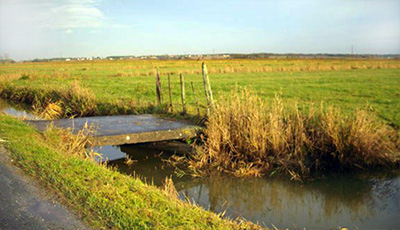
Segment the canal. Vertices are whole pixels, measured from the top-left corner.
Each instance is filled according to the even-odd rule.
[[[212,176],[205,178],[195,178],[182,174],[168,163],[170,156],[175,153],[184,154],[190,150],[186,143],[172,142],[163,143],[97,147],[93,150],[100,153],[109,161],[108,165],[125,174],[134,176],[156,186],[161,186],[166,177],[171,177],[182,200],[188,200],[206,209],[217,213],[226,212],[226,216],[230,218],[240,217],[267,227],[272,227],[296,229],[336,229],[340,227],[346,227],[352,229],[400,229],[400,170],[377,170],[365,172],[339,173],[321,176],[312,181],[302,182],[291,181],[284,177],[248,178],[237,178],[230,176]],[[30,113],[28,107],[8,103],[0,100],[0,107],[2,112],[24,119],[38,119]],[[134,162],[128,165],[125,160],[126,155]]]

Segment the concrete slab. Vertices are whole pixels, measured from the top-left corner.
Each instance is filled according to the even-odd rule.
[[[106,145],[116,145],[142,143],[159,141],[183,139],[194,137],[201,128],[182,121],[177,121],[170,119],[160,118],[147,114],[145,115],[131,115],[109,116],[88,117],[71,119],[62,119],[49,121],[41,120],[30,120],[26,121],[34,126],[40,131],[45,131],[50,124],[63,129],[70,129],[74,134],[88,126],[94,128],[94,134],[89,134],[93,141],[93,146]]]

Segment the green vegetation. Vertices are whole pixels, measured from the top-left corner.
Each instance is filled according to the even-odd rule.
[[[239,224],[219,218],[218,215],[205,211],[200,208],[181,201],[171,195],[171,185],[167,183],[165,192],[151,186],[147,185],[131,176],[123,175],[113,170],[98,164],[88,158],[84,158],[79,152],[83,142],[64,132],[52,130],[42,135],[22,122],[4,115],[0,115],[0,137],[6,141],[7,148],[12,152],[12,157],[17,165],[21,167],[25,172],[40,180],[42,184],[54,191],[64,198],[65,203],[80,213],[83,218],[95,228],[110,229],[255,229],[259,227],[246,222]]]
[[[321,101],[340,109],[345,114],[351,114],[356,108],[365,109],[378,116],[390,125],[400,128],[400,103],[398,99],[400,95],[400,61],[372,59],[362,60],[353,59],[309,60],[287,60],[211,60],[206,62],[210,73],[211,86],[216,99],[221,95],[227,95],[236,85],[249,87],[261,97],[272,103],[275,94],[282,91],[282,97],[285,102],[292,103],[297,100],[300,105],[314,103],[315,108],[319,106]],[[54,103],[65,97],[63,93],[77,83],[91,94],[96,105],[95,109],[87,114],[126,114],[147,112],[151,113],[166,112],[156,106],[155,75],[156,66],[160,70],[164,96],[164,103],[168,104],[167,83],[167,73],[171,74],[172,94],[175,115],[181,110],[179,78],[178,73],[185,74],[188,109],[189,116],[197,114],[195,103],[190,86],[192,80],[201,107],[201,111],[204,115],[206,104],[201,74],[201,61],[188,60],[184,61],[150,61],[122,60],[118,61],[63,62],[4,64],[0,66],[0,78],[4,83],[0,90],[1,97],[16,100],[26,101],[30,103],[36,100],[45,106],[50,101]]]

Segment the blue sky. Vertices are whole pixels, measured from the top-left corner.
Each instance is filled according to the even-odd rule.
[[[64,57],[124,55],[179,54],[272,52],[277,53],[349,53],[353,44],[355,53],[388,54],[400,54],[400,0],[289,0],[263,0],[233,0],[195,1],[173,0],[169,1],[133,0],[62,0],[56,1],[34,0],[0,0],[0,55],[8,54],[16,60],[53,57]]]

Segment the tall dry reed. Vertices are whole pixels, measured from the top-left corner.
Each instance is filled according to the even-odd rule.
[[[276,97],[272,105],[246,90],[240,91],[235,90],[227,97],[221,97],[215,109],[207,121],[204,133],[204,142],[196,147],[198,152],[187,162],[189,168],[196,174],[202,174],[217,170],[222,172],[231,173],[237,176],[261,176],[279,171],[289,174],[295,179],[310,175],[313,171],[334,170],[339,170],[377,166],[392,166],[400,162],[399,147],[396,143],[397,134],[395,130],[390,127],[375,120],[364,111],[357,111],[353,116],[347,117],[342,116],[339,111],[331,109],[321,109],[316,111],[311,108],[307,112],[303,112],[296,106],[285,106],[280,96]]]
[[[94,129],[85,124],[84,128],[73,134],[70,129],[60,129],[53,126],[48,127],[46,131],[43,134],[44,138],[49,141],[47,142],[53,144],[55,149],[59,149],[63,154],[79,156],[85,159],[91,160],[95,160],[96,158],[101,159],[101,154],[94,152],[92,148],[87,148],[93,145],[92,141],[91,136],[94,131]]]

